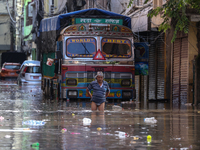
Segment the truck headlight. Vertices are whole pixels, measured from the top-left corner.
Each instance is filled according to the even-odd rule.
[[[122,91],[122,97],[125,98],[131,98],[132,96],[132,92],[130,91]]]
[[[68,96],[77,97],[77,93],[79,93],[75,90],[68,90]]]
[[[122,86],[130,86],[131,85],[131,81],[128,79],[124,79],[126,80],[122,80],[121,83]]]
[[[75,79],[67,79],[67,85],[77,85],[77,80]]]

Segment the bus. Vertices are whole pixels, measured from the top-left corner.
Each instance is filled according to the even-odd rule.
[[[45,96],[54,97],[57,99],[89,99],[90,97],[86,93],[86,88],[95,78],[97,71],[102,71],[104,74],[104,80],[108,82],[110,89],[110,95],[107,97],[108,101],[112,99],[127,100],[134,100],[136,96],[135,87],[134,41],[131,27],[131,20],[129,17],[99,9],[94,8],[90,9],[82,10],[60,15],[59,16],[43,19],[40,24],[40,49],[42,60],[41,64],[42,68],[42,88],[44,91]],[[56,65],[58,65],[57,77],[56,79],[52,79]],[[47,63],[50,58],[58,61],[50,65]]]

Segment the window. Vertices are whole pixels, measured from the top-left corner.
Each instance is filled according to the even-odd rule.
[[[71,39],[67,39],[66,43],[67,47],[66,50],[67,48],[67,56],[71,57],[75,56],[78,57],[82,57],[86,56],[87,57],[86,55],[90,55],[92,58],[93,56],[96,52],[96,40],[93,38],[69,38]],[[85,56],[81,56],[83,55]]]
[[[11,69],[16,70],[20,69],[20,66],[18,65],[5,65],[4,68],[7,69]]]
[[[33,7],[31,2],[30,1],[26,7],[26,26],[32,25],[33,16],[32,12],[33,14]]]
[[[121,39],[107,38],[103,38],[102,41],[102,52],[105,58],[106,57],[131,57],[132,53],[131,52],[131,42],[129,40],[125,39]]]
[[[25,71],[23,72],[30,73],[41,73],[41,67],[39,66],[29,66],[23,70]]]

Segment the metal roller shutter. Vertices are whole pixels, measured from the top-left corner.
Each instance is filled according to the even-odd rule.
[[[149,49],[149,99],[156,99],[156,42],[155,44],[154,40],[157,34],[157,32],[152,32],[151,31],[150,36],[152,39],[151,43],[150,43],[151,45]]]
[[[183,104],[187,103],[188,83],[188,38],[182,38],[181,47],[182,45],[181,50],[181,68],[180,72],[181,70],[180,75],[180,95],[181,103]]]
[[[176,39],[174,43],[173,54],[173,62],[172,66],[173,68],[172,73],[173,71],[172,76],[173,76],[172,79],[172,97],[173,103],[179,103],[180,87],[180,74],[179,76],[180,70],[180,47],[181,41],[180,39]]]
[[[156,80],[157,86],[157,99],[164,99],[164,89],[165,85],[164,80],[165,82],[164,76],[165,78],[164,71],[164,67],[165,69],[164,64],[165,66],[164,61],[164,45],[163,40],[164,42],[163,36],[160,36],[156,42],[157,44],[157,73],[156,71],[157,75],[157,80],[156,78],[157,82]]]
[[[148,87],[149,95],[149,99],[164,99],[164,93],[165,81],[164,76],[165,78],[164,71],[165,67],[164,60],[164,35],[160,35],[160,33],[158,32],[152,32],[151,35],[152,39],[155,40],[155,38],[159,38],[157,40],[152,42],[149,51],[149,88]]]
[[[188,43],[188,38],[186,37],[184,38],[176,39],[174,43],[173,55],[173,59],[172,70],[173,68],[172,77],[172,96],[173,104],[183,104],[187,103],[187,99],[188,81]]]

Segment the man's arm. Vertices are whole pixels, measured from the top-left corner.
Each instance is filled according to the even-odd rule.
[[[110,88],[107,82],[105,83],[107,83],[107,87],[106,98],[109,96],[110,92]]]
[[[92,97],[92,96],[89,90],[88,89],[87,87],[86,92],[89,96],[91,99]]]
[[[110,90],[106,92],[106,99],[110,93]]]

